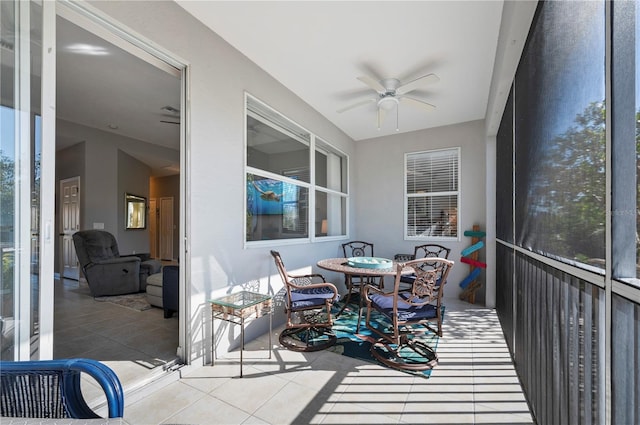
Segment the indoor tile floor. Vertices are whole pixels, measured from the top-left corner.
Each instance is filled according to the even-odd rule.
[[[75,302],[76,313],[83,312],[84,319],[72,318],[70,313],[56,312],[56,318],[72,321],[66,329],[56,327],[56,352],[101,359],[116,371],[125,386],[125,422],[132,425],[141,424],[429,424],[529,424],[534,423],[513,366],[495,311],[452,299],[448,299],[443,334],[438,347],[439,363],[428,379],[326,351],[303,353],[289,351],[277,345],[279,328],[273,330],[273,356],[268,359],[268,334],[249,342],[244,353],[244,378],[239,378],[239,350],[220,355],[214,366],[184,366],[163,382],[135,391],[135,396],[129,398],[128,391],[145,371],[160,370],[162,363],[173,359],[174,343],[163,345],[160,340],[177,338],[177,318],[164,320],[160,309],[147,310],[148,316],[125,313],[126,308],[118,307],[115,313],[101,307],[90,297],[80,298],[66,293],[64,304],[68,307]],[[123,324],[111,330],[100,330],[105,321]],[[73,337],[75,327],[85,329]],[[141,325],[132,330],[133,323]]]
[[[138,311],[107,302],[98,302],[91,296],[86,283],[70,280],[56,280],[54,294],[54,358],[59,359],[64,358],[83,357],[102,361],[114,369],[125,387],[131,387],[151,376],[161,374],[163,369],[177,361],[176,348],[178,344],[178,320],[176,316],[164,320],[162,309],[154,307],[144,311]]]

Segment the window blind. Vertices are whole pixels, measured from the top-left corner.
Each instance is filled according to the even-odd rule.
[[[458,149],[444,151],[415,153],[407,155],[407,193],[428,193],[458,191]]]
[[[410,238],[447,237],[457,237],[458,233],[457,223],[459,179],[459,148],[442,150],[411,153],[406,155],[406,215],[407,219],[405,236]]]

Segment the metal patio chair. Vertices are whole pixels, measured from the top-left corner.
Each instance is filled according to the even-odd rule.
[[[296,276],[291,275],[287,272],[279,252],[271,250],[271,253],[286,290],[285,301],[285,311],[287,315],[286,327],[279,336],[280,343],[287,348],[296,351],[315,351],[327,348],[335,344],[336,337],[331,328],[333,324],[331,309],[334,302],[338,301],[339,295],[336,287],[332,283],[328,283],[321,274],[312,274]]]
[[[454,263],[444,258],[430,258],[428,259],[419,259],[397,264],[397,271],[393,292],[386,293],[373,285],[366,285],[363,291],[367,308],[366,327],[379,338],[371,347],[371,354],[382,363],[395,368],[410,370],[430,370],[437,362],[436,352],[420,339],[429,331],[442,337],[442,326],[443,308],[442,304],[443,290],[449,273]],[[401,288],[402,269],[412,268],[415,276],[409,290]],[[382,315],[385,319],[382,323],[373,319],[375,314]]]

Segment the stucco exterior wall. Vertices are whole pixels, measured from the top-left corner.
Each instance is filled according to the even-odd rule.
[[[209,362],[210,338],[211,333],[207,299],[236,290],[236,286],[248,287],[272,294],[277,294],[283,286],[269,253],[271,247],[280,251],[290,271],[311,271],[319,259],[337,256],[337,242],[306,243],[245,249],[243,240],[245,232],[244,189],[244,92],[248,92],[349,155],[353,161],[355,150],[353,141],[308,105],[173,2],[89,2],[94,7],[170,53],[188,65],[188,84],[189,138],[185,151],[189,168],[184,170],[186,181],[186,249],[188,253],[181,265],[186,268],[187,336],[191,349],[186,357],[189,362]],[[239,330],[224,326],[224,332],[217,342],[219,351],[239,345]],[[266,318],[252,322],[247,328],[247,338],[263,333],[269,324]],[[275,324],[283,319],[281,306],[276,306]],[[352,177],[350,190],[354,192],[357,182]],[[353,208],[349,220],[353,222]]]
[[[473,224],[479,224],[482,230],[486,230],[485,177],[486,172],[485,151],[484,120],[470,122],[360,141],[356,143],[356,152],[352,176],[357,180],[355,208],[356,212],[355,233],[375,243],[376,255],[391,258],[397,253],[413,253],[414,246],[430,241],[404,241],[404,155],[407,153],[459,147],[461,156],[460,171],[461,182],[460,187],[461,204],[458,219],[460,223],[460,236],[458,241],[434,242],[452,248],[450,258],[456,262],[449,278],[449,283],[446,288],[445,297],[457,297],[461,290],[458,284],[469,272],[469,266],[460,262],[460,252],[470,245],[471,239],[462,235],[465,230],[470,230]],[[480,250],[480,258],[484,259],[486,250]],[[481,297],[477,297],[476,302],[482,302]]]

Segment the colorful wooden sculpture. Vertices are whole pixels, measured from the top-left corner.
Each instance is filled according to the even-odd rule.
[[[482,283],[480,280],[481,271],[487,267],[486,263],[479,261],[478,258],[479,250],[484,247],[484,242],[479,239],[486,237],[486,232],[480,230],[478,225],[474,225],[472,230],[465,231],[464,235],[471,238],[471,245],[461,251],[461,262],[470,265],[470,272],[459,284],[463,290],[460,294],[459,298],[467,301],[471,303],[475,303],[475,297],[476,291],[482,287]]]

